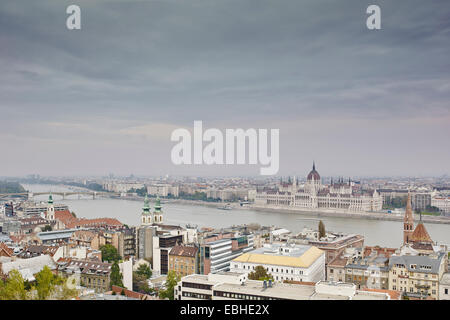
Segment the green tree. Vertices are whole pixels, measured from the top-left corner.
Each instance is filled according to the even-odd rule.
[[[100,249],[102,253],[102,261],[106,261],[112,263],[110,262],[115,262],[121,260],[121,256],[119,255],[118,251],[112,244],[101,245]]]
[[[254,271],[253,271],[248,274],[248,278],[251,280],[267,280],[272,279],[273,281],[273,277],[271,274],[267,273],[267,270],[262,266],[256,266]]]
[[[147,277],[144,275],[136,273],[138,272],[133,272],[133,291],[144,293],[148,294],[152,292],[152,289],[149,287]]]
[[[41,300],[45,300],[50,297],[53,292],[55,289],[55,285],[57,281],[54,276],[49,267],[48,266],[44,266],[44,268],[39,272],[35,275],[36,283],[35,289],[37,290],[38,299]]]
[[[49,225],[45,225],[42,230],[44,232],[48,231],[52,231],[52,227]]]
[[[20,272],[14,269],[9,272],[6,282],[0,281],[0,300],[27,300],[27,292],[24,285],[24,280]]]
[[[319,239],[326,236],[326,232],[324,223],[323,223],[321,219],[318,226],[319,238]]]
[[[181,276],[174,271],[175,270],[170,270],[167,275],[167,276],[165,284],[166,289],[164,290],[160,290],[159,294],[160,298],[164,299],[168,298],[170,300],[174,300],[174,289],[177,284],[181,279]]]
[[[136,271],[137,274],[145,276],[146,279],[148,279],[152,276],[152,272],[150,268],[147,264],[141,263],[143,264],[140,264]]]
[[[112,266],[111,268],[110,281],[110,285],[111,287],[114,285],[120,287],[124,287],[123,282],[123,277],[121,272],[117,261],[115,261]]]

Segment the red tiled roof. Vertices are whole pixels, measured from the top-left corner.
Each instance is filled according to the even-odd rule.
[[[198,250],[198,248],[193,246],[181,246],[177,245],[172,248],[169,254],[169,255],[180,256],[191,257],[195,257]]]
[[[402,292],[393,290],[377,289],[372,289],[366,288],[361,291],[364,291],[375,292],[386,293],[390,296],[391,300],[400,300],[401,298],[401,293]]]
[[[12,256],[14,252],[12,248],[11,250],[5,243],[1,242],[0,243],[0,256],[5,256],[10,257]]]
[[[112,285],[112,292],[114,292],[117,294],[121,294],[123,290],[125,294],[125,296],[142,300],[150,298],[151,299],[156,299],[146,294],[144,294],[126,289],[126,288],[119,287],[114,285]]]
[[[336,257],[328,263],[328,266],[331,267],[345,267],[347,264],[348,258],[346,258],[342,256],[338,256]]]
[[[367,246],[365,247],[364,248],[364,255],[365,257],[370,255],[372,252],[376,252],[378,254],[376,255],[384,254],[384,256],[389,258],[394,254],[396,250],[395,248],[391,248],[376,246]]]
[[[427,231],[423,223],[420,222],[416,227],[410,239],[413,242],[425,242],[432,243],[431,237],[430,236]]]
[[[55,211],[55,219],[60,221],[65,225],[67,226],[70,223],[76,220],[76,218],[71,214],[69,210],[64,210],[62,211]]]
[[[19,243],[27,236],[25,235],[10,235],[10,239],[15,243]]]
[[[86,227],[110,226],[112,227],[121,226],[123,225],[120,221],[114,218],[103,218],[87,219],[81,218],[83,219],[75,219],[77,220],[71,222],[67,225],[66,226],[67,228]]]

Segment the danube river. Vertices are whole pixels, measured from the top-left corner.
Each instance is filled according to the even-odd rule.
[[[255,223],[267,226],[272,225],[289,229],[294,232],[300,232],[304,227],[317,228],[319,219],[309,216],[303,216],[298,213],[264,212],[244,209],[222,210],[200,205],[191,204],[162,203],[165,223],[177,225],[193,224],[202,227],[227,227],[233,225]],[[76,213],[77,217],[93,218],[102,217],[116,218],[122,222],[131,226],[139,226],[143,203],[138,201],[104,198],[93,199],[87,196],[80,199],[76,196],[72,196],[63,200],[59,195],[53,195],[55,203],[63,203],[68,205],[70,210]],[[365,245],[377,245],[392,247],[399,247],[402,242],[402,233],[403,223],[394,221],[368,220],[334,217],[321,217],[320,219],[324,222],[327,230],[346,233],[357,233],[365,236]],[[427,223],[426,227],[433,240],[441,243],[450,244],[450,224],[435,224]],[[50,191],[54,192],[63,191],[74,191],[64,186],[42,185],[29,185],[23,184],[24,188],[33,192],[39,192]],[[48,196],[36,196],[35,201],[46,200]]]

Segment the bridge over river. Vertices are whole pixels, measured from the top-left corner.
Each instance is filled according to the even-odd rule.
[[[99,197],[111,197],[124,196],[120,193],[114,192],[109,192],[87,191],[75,191],[53,192],[50,191],[46,192],[34,192],[12,193],[4,193],[0,194],[0,199],[4,198],[15,197],[21,197],[29,199],[33,199],[34,196],[47,195],[58,195],[65,199],[69,196],[78,195],[79,200],[83,196],[91,196],[93,200]]]

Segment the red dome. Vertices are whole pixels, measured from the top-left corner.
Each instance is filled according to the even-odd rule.
[[[307,180],[310,181],[313,179],[316,181],[320,181],[320,177],[319,173],[315,170],[315,165],[313,162],[313,167],[309,174],[308,173]]]

